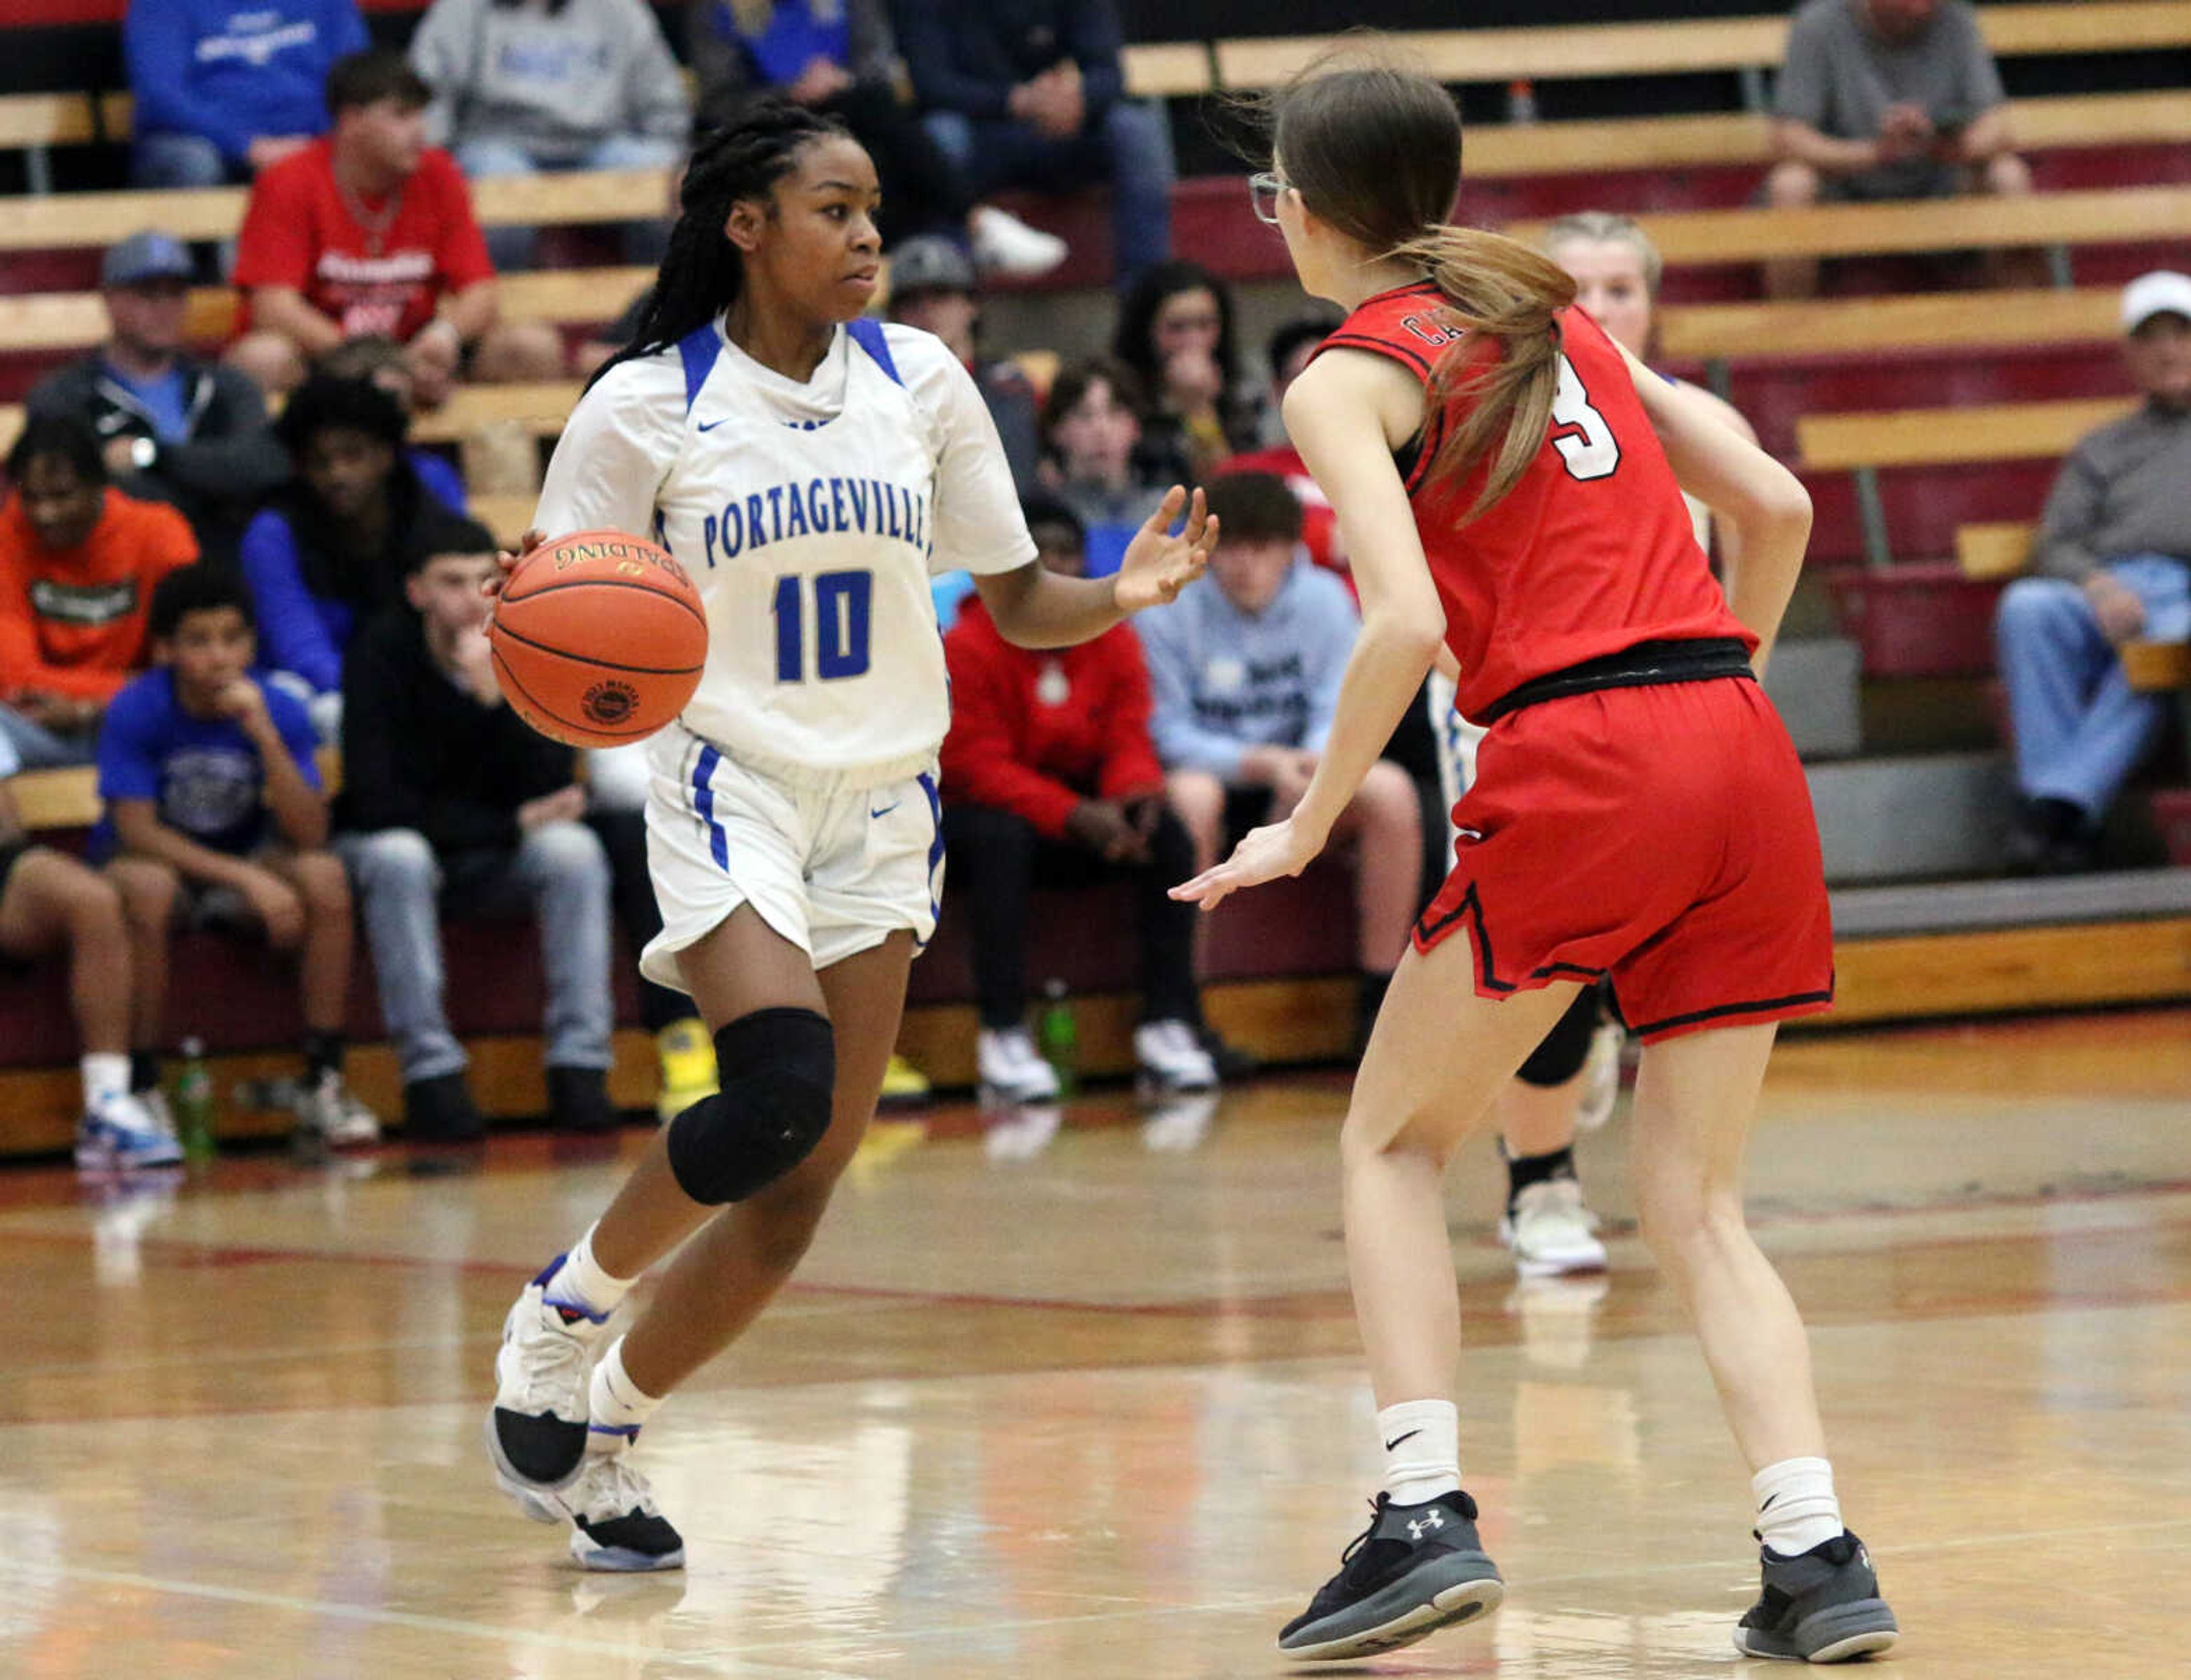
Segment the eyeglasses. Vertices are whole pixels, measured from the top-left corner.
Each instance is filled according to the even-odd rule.
[[[1275,172],[1261,172],[1251,175],[1248,180],[1252,211],[1258,219],[1268,225],[1278,226],[1278,203],[1283,193],[1294,190],[1291,183]]]

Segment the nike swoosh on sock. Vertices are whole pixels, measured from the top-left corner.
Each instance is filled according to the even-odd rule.
[[[1393,1449],[1408,1440],[1420,1433],[1420,1428],[1408,1431],[1398,1438],[1384,1443],[1385,1449],[1389,1451]]]

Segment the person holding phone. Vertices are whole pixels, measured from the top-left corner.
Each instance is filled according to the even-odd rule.
[[[1765,183],[1765,196],[1773,206],[1947,197],[1973,191],[2015,196],[2031,191],[2030,170],[2013,150],[2004,89],[1968,0],[1806,0],[1795,14],[1777,93],[1773,145],[1778,161]],[[1790,258],[1766,264],[1767,292],[1778,299],[1808,296],[1817,289],[1816,259]]]

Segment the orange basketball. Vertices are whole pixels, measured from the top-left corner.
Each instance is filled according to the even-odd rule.
[[[527,555],[508,577],[488,626],[494,670],[502,694],[526,722],[543,735],[576,747],[615,746],[647,737],[674,719],[688,703],[701,677],[708,646],[707,620],[698,592],[679,562],[655,544],[619,532],[597,529],[554,538]]]

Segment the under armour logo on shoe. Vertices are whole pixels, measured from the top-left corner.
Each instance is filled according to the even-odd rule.
[[[1440,1529],[1445,1525],[1442,1512],[1433,1509],[1424,1518],[1410,1520],[1407,1524],[1411,1538],[1417,1541],[1421,1540],[1426,1533]]]

